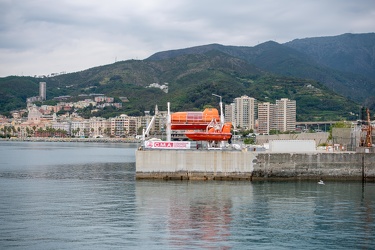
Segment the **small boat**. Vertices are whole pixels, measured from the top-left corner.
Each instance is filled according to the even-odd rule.
[[[208,126],[206,130],[207,131],[189,131],[185,132],[185,135],[190,139],[196,141],[230,141],[230,140],[232,136],[231,132],[230,132],[232,125],[230,122],[226,122],[221,129],[217,126]]]
[[[326,185],[325,184],[323,181],[324,180],[320,180],[318,183],[318,184],[322,185]]]
[[[207,108],[203,111],[199,111],[177,112],[172,114],[171,115],[171,129],[174,130],[205,130],[210,123],[213,119],[219,121],[220,119],[219,113],[217,109],[213,108]]]

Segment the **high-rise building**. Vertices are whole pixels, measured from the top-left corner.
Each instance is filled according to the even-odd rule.
[[[272,104],[268,102],[258,104],[258,133],[268,134],[272,130],[277,130],[281,132],[291,131],[295,131],[296,123],[296,100],[290,100],[286,98],[279,99],[281,100],[276,100],[276,104]]]
[[[235,122],[237,127],[240,127],[246,129],[254,129],[255,127],[255,119],[257,110],[255,98],[249,97],[245,95],[237,98],[236,97],[234,101],[235,107]]]
[[[224,118],[225,122],[231,122],[234,127],[236,127],[235,120],[235,104],[233,103],[229,104],[227,104],[225,105],[225,109],[224,114],[225,112],[225,116]]]
[[[39,85],[39,96],[40,96],[42,100],[46,100],[46,82],[40,82]]]
[[[296,101],[294,100],[290,100],[287,98],[283,98],[279,100],[276,100],[275,120],[276,124],[278,130],[282,132],[289,131],[295,131],[296,125]]]
[[[263,102],[265,103],[259,103],[258,106],[258,128],[257,132],[260,133],[265,134],[269,134],[270,130],[276,129],[276,126],[274,121],[275,113],[275,104],[272,104],[268,102]]]

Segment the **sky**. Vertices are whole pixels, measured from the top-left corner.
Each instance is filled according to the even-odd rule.
[[[220,0],[70,0],[0,0],[0,77],[13,75],[24,76],[47,75],[64,72],[68,73],[80,71],[93,67],[110,64],[119,61],[134,59],[143,60],[157,52],[191,47],[215,43],[226,45],[243,46],[252,46],[272,40],[281,43],[303,38],[340,35],[346,33],[366,33],[375,32],[375,0]]]

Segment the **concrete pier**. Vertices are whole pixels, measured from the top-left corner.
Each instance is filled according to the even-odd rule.
[[[240,151],[196,150],[136,150],[136,176],[138,179],[147,178],[182,179],[202,179],[206,180],[211,179],[230,179],[234,178],[239,179],[250,179],[251,175],[254,170],[254,166],[253,162],[256,161],[256,155],[250,152],[244,153]]]
[[[342,180],[358,180],[375,181],[375,153],[336,152],[332,153],[328,152],[300,153],[275,153],[242,151],[208,150],[136,150],[136,179],[167,179],[190,180],[253,180],[290,179],[322,179],[327,180],[331,179]]]

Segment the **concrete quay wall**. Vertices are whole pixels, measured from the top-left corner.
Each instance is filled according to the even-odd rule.
[[[227,179],[250,179],[254,168],[254,163],[256,160],[256,154],[252,153],[244,153],[240,151],[224,151],[188,150],[136,150],[136,179],[190,179],[214,180],[218,179],[222,180]]]
[[[375,181],[375,154],[370,154],[350,152],[340,152],[336,153],[300,153],[296,154],[290,153],[266,153],[258,154],[257,159],[257,163],[252,174],[252,179],[283,178],[305,179],[346,180],[361,180],[364,178],[369,181]]]
[[[324,152],[320,153],[272,153],[243,151],[171,150],[136,150],[136,179],[168,179],[191,180],[260,180],[283,179],[321,179],[354,180],[362,180],[363,176],[367,181],[375,181],[375,153],[369,153],[341,152],[330,153]]]

